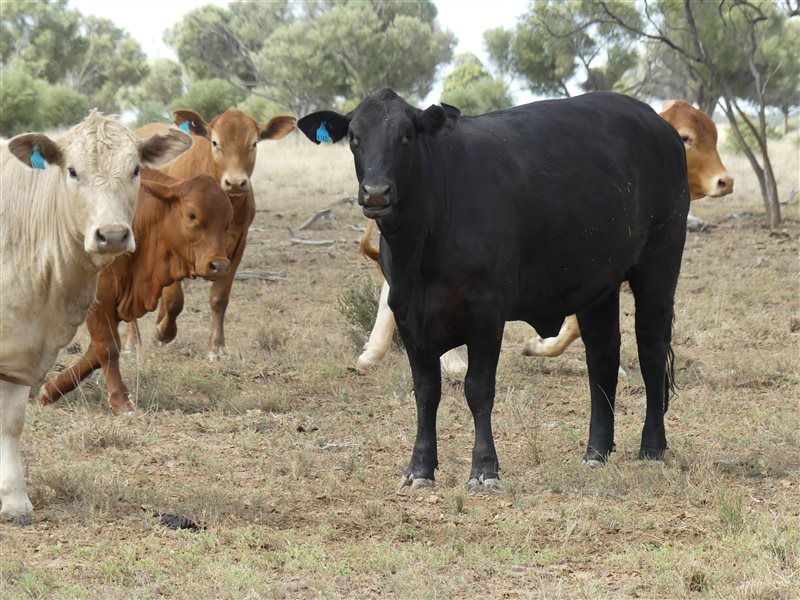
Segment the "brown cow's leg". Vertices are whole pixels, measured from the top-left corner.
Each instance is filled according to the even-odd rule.
[[[225,355],[224,319],[235,275],[241,262],[246,241],[246,233],[239,242],[233,255],[230,259],[231,264],[226,276],[213,282],[210,294],[210,304],[212,316],[212,323],[208,349],[208,360],[213,361]]]
[[[177,334],[177,317],[182,311],[184,303],[184,297],[181,282],[179,281],[163,289],[160,301],[156,323],[155,332],[156,339],[163,344],[173,341]]]
[[[101,323],[94,323],[88,318],[87,323],[92,339],[92,345],[102,367],[106,380],[106,389],[109,395],[108,401],[114,415],[134,412],[135,408],[129,398],[129,393],[122,379],[119,366],[119,357],[120,339],[118,331],[118,323],[112,322],[107,324]]]
[[[77,388],[81,381],[87,377],[95,370],[100,367],[100,362],[91,344],[79,361],[67,369],[61,372],[52,379],[42,386],[38,400],[39,404],[44,405],[54,402],[67,394]]]

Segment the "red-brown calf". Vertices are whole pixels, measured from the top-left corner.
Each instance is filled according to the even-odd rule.
[[[212,176],[203,174],[186,180],[173,178],[155,170],[144,169],[132,227],[136,241],[136,251],[132,254],[120,256],[99,273],[96,299],[87,316],[86,322],[91,338],[90,346],[79,361],[43,386],[39,398],[40,404],[48,404],[76,388],[80,382],[100,366],[104,371],[110,406],[115,414],[135,411],[119,369],[120,341],[118,327],[120,321],[129,322],[155,309],[164,288],[187,277],[217,280],[226,276],[230,269],[230,262],[226,255],[225,236],[232,220],[233,210],[228,197]]]

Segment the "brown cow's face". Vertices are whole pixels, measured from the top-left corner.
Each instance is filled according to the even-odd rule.
[[[733,190],[734,180],[722,163],[717,150],[717,130],[713,121],[703,112],[693,107],[687,102],[680,100],[669,103],[660,116],[673,125],[680,135],[686,150],[687,168],[691,199],[696,200],[707,196],[718,197],[730,194]]]
[[[175,122],[178,126],[188,121],[190,130],[197,135],[205,136],[210,142],[214,175],[226,193],[232,197],[242,196],[250,190],[250,179],[255,165],[257,145],[263,139],[280,139],[295,129],[295,118],[288,116],[273,117],[265,126],[259,126],[254,119],[241,111],[233,109],[222,113],[207,124],[198,114],[188,110],[175,110]]]
[[[142,183],[144,190],[169,205],[161,233],[165,243],[181,257],[190,277],[199,276],[208,279],[216,279],[226,274],[230,268],[230,262],[226,255],[225,235],[233,217],[233,207],[228,197],[211,175],[203,174],[190,179],[179,181],[170,185],[144,179]]]
[[[233,210],[230,200],[217,182],[210,175],[201,175],[184,182],[181,187],[181,205],[178,214],[183,243],[191,269],[191,277],[198,276],[212,280],[224,276],[230,268],[230,262],[226,255],[225,234],[231,223],[233,216]]]

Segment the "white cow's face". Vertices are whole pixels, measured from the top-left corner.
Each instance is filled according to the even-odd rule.
[[[45,161],[60,168],[67,194],[63,201],[67,206],[66,214],[75,235],[82,237],[83,248],[98,268],[111,262],[116,255],[135,251],[135,241],[131,227],[139,185],[140,170],[143,165],[157,168],[166,165],[190,147],[192,143],[189,135],[177,129],[139,141],[127,128],[110,118],[93,111],[88,118],[72,129],[60,140],[54,141],[41,134],[29,134],[12,139],[8,147],[22,162],[35,167],[37,160],[41,169]]]

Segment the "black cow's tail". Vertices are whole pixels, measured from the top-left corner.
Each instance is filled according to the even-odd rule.
[[[671,345],[670,345],[668,350],[665,379],[664,402],[664,412],[665,414],[668,410],[670,398],[673,396],[677,397],[675,375],[675,355]]]

